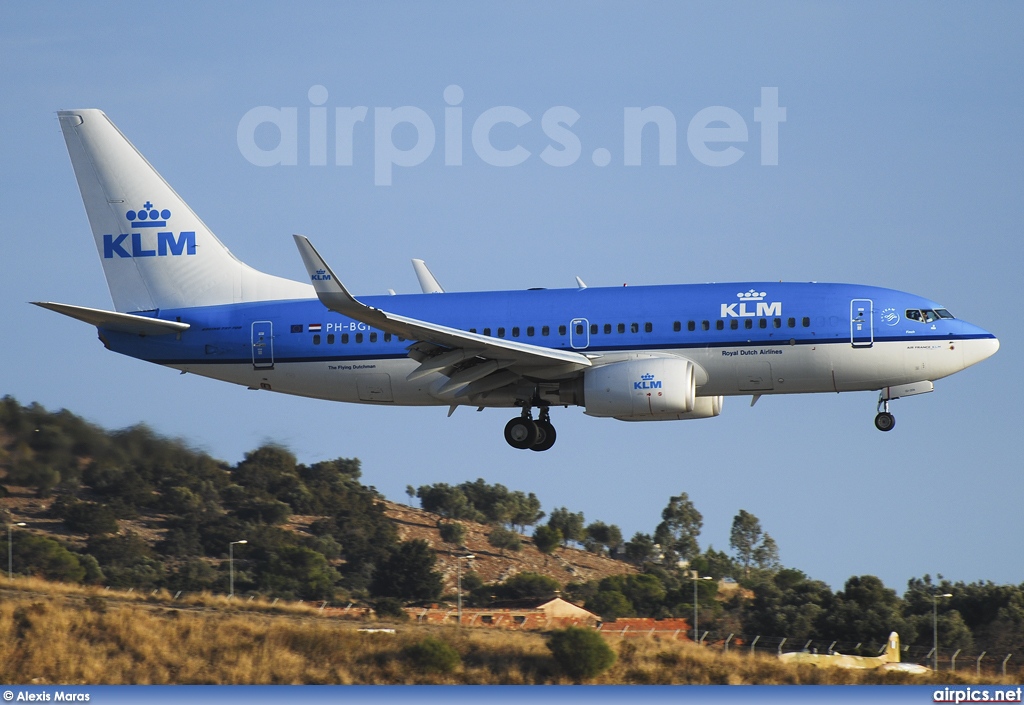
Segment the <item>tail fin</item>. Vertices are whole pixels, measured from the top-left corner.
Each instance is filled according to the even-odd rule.
[[[237,260],[100,109],[58,111],[59,120],[89,219],[115,309],[120,312],[189,307],[254,301],[313,297],[311,286],[260,272]]]
[[[900,640],[897,632],[893,631],[889,636],[885,651],[884,660],[889,663],[898,663],[901,661],[900,644]]]

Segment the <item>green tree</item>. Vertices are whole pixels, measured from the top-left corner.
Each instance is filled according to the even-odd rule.
[[[443,517],[450,519],[464,519],[474,521],[482,521],[486,518],[471,505],[462,489],[443,483],[436,483],[432,485],[424,485],[419,487],[416,492],[416,496],[420,499],[421,507],[426,511],[438,514]]]
[[[594,630],[574,627],[552,632],[548,639],[547,645],[560,669],[578,683],[596,677],[612,666],[616,659],[616,655],[601,635]]]
[[[743,568],[745,577],[749,576],[751,564],[766,570],[777,570],[779,566],[779,557],[778,548],[774,540],[762,530],[761,524],[758,518],[742,508],[733,520],[730,536],[730,546],[734,549],[738,562]]]
[[[592,523],[586,527],[584,544],[587,551],[598,553],[611,553],[622,544],[622,533],[618,526],[605,524],[602,520]]]
[[[582,542],[585,537],[584,528],[585,522],[583,512],[573,513],[564,507],[553,510],[549,517],[548,524],[551,528],[556,529],[561,532],[565,545],[569,541]]]
[[[563,538],[560,531],[548,525],[540,525],[534,531],[533,540],[539,551],[545,554],[552,554],[561,542]]]
[[[418,642],[405,648],[402,655],[410,665],[421,671],[436,673],[450,673],[461,665],[461,658],[458,652],[449,644],[443,640],[432,637],[426,637]]]
[[[500,550],[502,557],[507,549],[516,553],[521,550],[522,546],[520,536],[512,531],[500,526],[495,526],[487,536],[489,544]]]
[[[534,599],[551,599],[560,589],[560,584],[551,577],[527,571],[518,574],[497,585],[492,586],[492,592],[498,600]]]
[[[687,493],[683,492],[678,496],[671,497],[669,503],[662,512],[662,521],[655,530],[654,539],[667,552],[672,552],[681,559],[689,561],[699,555],[699,546],[697,540],[703,524],[703,516],[695,508]]]
[[[86,571],[76,555],[55,540],[21,531],[12,535],[12,563],[17,573],[38,576],[49,580],[69,582],[80,582],[86,578]]]
[[[426,541],[416,539],[399,543],[387,558],[378,564],[370,588],[371,594],[381,597],[393,597],[408,601],[417,600],[432,600],[440,596],[442,588],[442,576],[433,568],[436,564],[436,556]]]
[[[635,565],[641,566],[648,562],[657,559],[657,551],[655,542],[649,534],[638,532],[625,545],[625,557],[627,561]]]
[[[464,525],[458,522],[438,522],[438,527],[441,538],[444,542],[458,546],[463,544],[466,534]]]

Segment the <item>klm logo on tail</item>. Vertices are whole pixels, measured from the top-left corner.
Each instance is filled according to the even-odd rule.
[[[142,257],[196,255],[195,231],[182,231],[176,235],[171,231],[157,231],[154,239],[150,232],[142,232],[143,228],[165,228],[172,214],[168,209],[158,210],[148,200],[140,211],[130,210],[124,214],[131,228],[141,230],[130,234],[123,233],[116,236],[109,234],[103,235],[103,255],[104,259],[119,258],[137,258]]]

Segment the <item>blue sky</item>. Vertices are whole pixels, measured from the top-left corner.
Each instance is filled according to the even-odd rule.
[[[1019,4],[862,3],[552,4],[260,4],[3,3],[0,7],[0,223],[4,239],[0,288],[0,393],[72,411],[109,428],[144,422],[233,463],[266,440],[286,444],[305,462],[341,456],[361,458],[366,482],[402,502],[406,485],[483,479],[538,494],[548,511],[563,505],[632,532],[653,530],[669,497],[686,490],[706,519],[701,544],[726,550],[731,519],[741,508],[754,513],[779,544],[783,562],[839,588],[849,575],[874,574],[901,592],[909,577],[939,573],[958,581],[1024,582],[1019,544],[1024,531],[1024,469],[1018,445],[1022,427],[1021,327],[1013,315],[1021,265],[1024,177],[1024,46],[1018,41],[1024,10]],[[448,291],[572,286],[577,274],[591,286],[749,280],[836,281],[888,286],[926,296],[999,336],[1003,348],[993,359],[937,384],[935,394],[896,401],[897,428],[887,435],[873,429],[875,394],[830,395],[727,399],[722,417],[694,422],[631,424],[585,417],[580,409],[556,410],[559,444],[544,454],[514,452],[501,437],[506,411],[370,408],[280,396],[189,376],[105,352],[90,327],[25,304],[32,299],[111,307],[55,113],[59,108],[102,108],[237,256],[258,269],[300,280],[305,274],[290,234],[307,234],[356,294],[417,291],[409,258],[424,258]],[[393,168],[391,186],[375,185],[375,154],[388,145],[374,129],[375,108],[419,108],[435,127],[437,142],[417,166]],[[239,123],[256,107],[296,108],[295,165],[256,166],[239,148]],[[686,142],[690,119],[713,105],[735,111],[749,132],[731,166],[706,166]],[[657,141],[645,134],[640,166],[624,166],[624,110],[663,106],[676,119],[676,164],[659,166]],[[531,121],[493,129],[494,147],[530,152],[518,167],[491,166],[472,147],[471,126],[487,110],[503,105],[520,109]],[[557,105],[574,109],[581,156],[566,167],[550,166],[540,156],[551,141],[542,116]],[[776,87],[787,120],[779,126],[777,167],[762,164],[760,126],[754,119],[763,87]],[[445,166],[445,88],[462,88],[463,157],[461,166]],[[335,164],[334,108],[368,106],[352,135],[352,166]],[[310,164],[310,88],[329,115],[327,165]],[[404,124],[391,134],[396,149],[414,149],[418,133]],[[251,135],[262,150],[272,148],[277,134],[265,125]],[[608,166],[594,165],[597,149],[608,150]]]

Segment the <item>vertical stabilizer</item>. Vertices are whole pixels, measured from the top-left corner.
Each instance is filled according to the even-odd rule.
[[[60,111],[58,116],[116,311],[126,312],[255,301],[313,297],[311,286],[260,272],[237,260],[100,109]]]
[[[885,651],[885,661],[889,663],[898,663],[901,661],[900,646],[900,642],[898,634],[894,631],[889,636]]]

